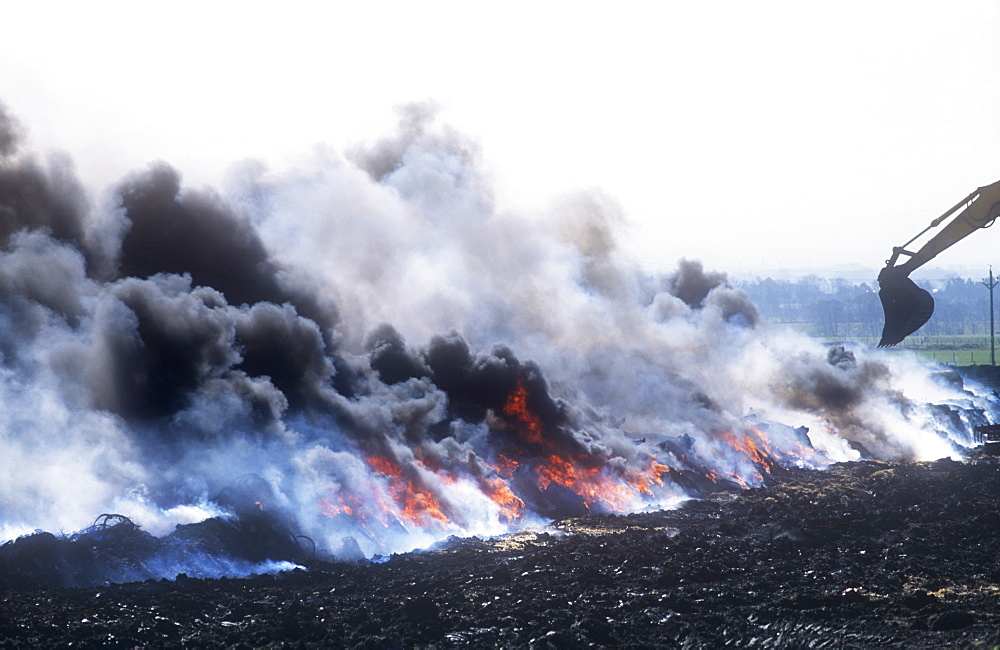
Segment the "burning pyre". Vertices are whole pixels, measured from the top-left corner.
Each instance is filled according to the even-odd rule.
[[[195,555],[236,556],[250,564],[223,566],[218,573],[259,571],[258,559],[217,544],[175,544],[180,525],[243,532],[263,514],[290,557],[305,552],[352,559],[416,548],[451,535],[498,534],[556,517],[652,510],[675,505],[720,482],[753,488],[784,467],[821,468],[842,460],[939,458],[973,445],[972,427],[996,421],[999,402],[986,389],[908,357],[839,346],[828,350],[803,336],[762,327],[747,294],[728,285],[725,276],[683,259],[674,273],[648,274],[621,254],[615,239],[622,218],[613,202],[596,194],[569,198],[540,218],[497,210],[473,143],[433,124],[433,116],[420,106],[407,108],[399,134],[341,156],[328,153],[303,168],[278,173],[250,163],[237,167],[226,190],[184,188],[179,172],[159,162],[97,196],[79,185],[69,162],[56,155],[45,163],[18,151],[17,124],[0,112],[0,320],[5,334],[0,344],[0,448],[0,534],[26,547],[34,530],[76,530],[98,512],[120,513],[115,534],[141,529],[170,542],[145,546],[185,561],[162,564],[164,576],[196,566]],[[234,480],[249,475],[266,488],[234,489]]]

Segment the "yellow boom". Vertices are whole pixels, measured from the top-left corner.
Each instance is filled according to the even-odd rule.
[[[880,287],[879,294],[885,314],[885,323],[879,347],[895,346],[923,325],[933,313],[933,300],[929,293],[917,286],[908,276],[912,272],[932,259],[940,253],[976,230],[988,227],[1000,216],[1000,180],[990,185],[980,187],[939,217],[932,221],[929,226],[901,246],[893,248],[892,255],[877,277]],[[950,219],[942,229],[914,252],[907,250],[908,246],[932,229]],[[906,261],[897,265],[901,256],[909,257]]]

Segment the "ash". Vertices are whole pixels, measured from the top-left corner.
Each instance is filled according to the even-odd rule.
[[[11,648],[48,646],[268,647],[450,647],[455,646],[554,647],[615,646],[819,648],[864,647],[993,647],[1000,643],[1000,460],[978,452],[963,462],[944,460],[926,463],[856,462],[836,465],[826,471],[796,469],[779,471],[764,489],[718,491],[671,511],[565,519],[543,530],[490,539],[449,539],[426,551],[393,555],[381,562],[333,563],[314,561],[306,569],[247,578],[154,580],[81,589],[15,589],[8,581],[0,608],[0,645]]]

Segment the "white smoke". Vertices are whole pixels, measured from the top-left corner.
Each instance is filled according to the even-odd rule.
[[[72,196],[71,209],[24,214],[24,190],[0,182],[0,208],[9,238],[0,252],[0,320],[5,332],[0,369],[0,448],[0,535],[8,539],[35,529],[76,531],[102,512],[118,512],[159,535],[175,526],[239,509],[219,496],[241,476],[256,475],[269,487],[256,502],[331,553],[385,553],[421,546],[452,534],[495,534],[558,514],[666,507],[694,493],[698,479],[758,485],[778,466],[818,467],[859,457],[928,459],[955,454],[971,444],[971,426],[997,419],[998,402],[983,389],[949,382],[940,369],[909,357],[860,347],[829,349],[804,336],[763,326],[745,293],[727,285],[725,275],[684,259],[673,274],[648,274],[616,244],[626,218],[611,198],[582,193],[532,216],[498,210],[473,142],[434,123],[432,112],[413,106],[404,113],[399,133],[343,156],[328,151],[303,168],[270,171],[255,163],[237,167],[225,192],[184,189],[176,172],[159,164],[126,180],[100,201],[82,202],[72,179],[59,181],[9,153],[0,175],[49,179],[37,196]],[[510,407],[517,390],[524,390],[526,412]],[[552,477],[560,467],[571,473],[562,483]]]

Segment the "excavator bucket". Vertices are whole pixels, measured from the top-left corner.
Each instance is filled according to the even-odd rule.
[[[884,310],[885,322],[878,348],[895,346],[926,323],[933,313],[934,303],[931,295],[907,277],[881,282],[879,296]]]

